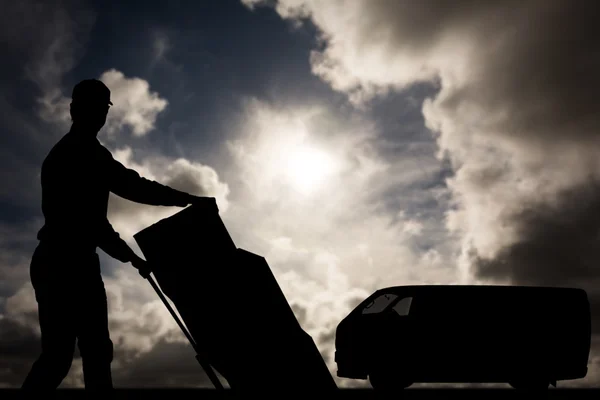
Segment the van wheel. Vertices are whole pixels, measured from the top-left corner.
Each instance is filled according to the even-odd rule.
[[[398,375],[387,372],[380,371],[376,371],[369,374],[369,381],[371,385],[374,390],[379,391],[391,392],[405,389],[412,385],[412,382],[398,378]]]
[[[509,382],[510,386],[518,390],[547,390],[550,382],[546,380],[541,379],[539,380],[521,380]]]

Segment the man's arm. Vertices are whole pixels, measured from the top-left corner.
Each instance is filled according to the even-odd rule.
[[[106,217],[100,230],[99,247],[110,256],[124,263],[131,263],[139,272],[142,277],[147,278],[151,272],[147,262],[138,256],[127,244],[113,228]]]
[[[197,197],[190,194],[177,190],[140,176],[136,171],[127,168],[122,164],[113,158],[112,154],[106,149],[107,155],[107,166],[109,173],[109,183],[111,192],[125,199],[139,203],[160,206],[175,206],[184,207],[194,202]]]
[[[124,263],[130,262],[134,260],[138,257],[135,253],[113,228],[109,221],[105,218],[100,230],[98,245],[100,248],[110,256]]]

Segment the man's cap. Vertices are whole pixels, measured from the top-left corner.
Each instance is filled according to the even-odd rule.
[[[72,100],[77,102],[86,103],[107,103],[110,105],[114,105],[110,100],[110,91],[106,85],[99,80],[93,79],[87,79],[80,82],[74,86],[72,94]]]

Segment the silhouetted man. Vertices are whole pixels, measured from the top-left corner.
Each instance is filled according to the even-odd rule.
[[[73,123],[71,129],[50,151],[43,163],[41,172],[42,206],[45,222],[37,237],[39,243],[31,259],[30,274],[38,305],[42,347],[41,355],[33,365],[22,387],[36,389],[56,389],[71,369],[76,341],[82,357],[85,388],[112,388],[111,364],[113,357],[113,344],[109,335],[107,301],[96,248],[100,248],[112,257],[124,263],[131,263],[146,278],[150,272],[146,262],[133,251],[112,227],[107,218],[107,206],[110,192],[129,200],[144,204],[182,207],[199,202],[214,202],[214,198],[194,196],[143,178],[114,159],[112,155],[97,139],[98,132],[104,126],[111,102],[109,89],[101,81],[89,79],[74,86],[70,111]]]

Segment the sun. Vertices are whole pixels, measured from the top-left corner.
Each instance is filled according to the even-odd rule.
[[[288,178],[289,183],[303,194],[309,194],[315,191],[324,181],[327,176],[330,175],[334,167],[333,159],[324,151],[306,145],[302,145],[294,148],[287,156],[285,172]]]

